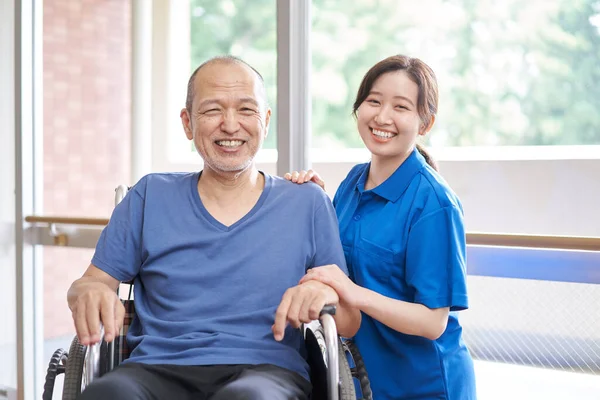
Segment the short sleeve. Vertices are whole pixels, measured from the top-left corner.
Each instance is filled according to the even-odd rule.
[[[141,264],[141,237],[144,201],[143,197],[145,182],[143,179],[130,190],[125,197],[114,209],[108,224],[103,230],[98,241],[91,263],[116,279],[123,281],[130,281],[138,274]]]
[[[412,227],[409,234],[406,257],[406,272],[407,282],[415,291],[415,302],[422,304],[432,309],[436,308],[449,307],[452,312],[469,308],[466,286],[466,242],[462,212],[456,206],[449,206],[437,210],[421,217]]]
[[[337,264],[347,275],[348,273],[345,258],[341,242],[337,217],[333,206],[326,194],[323,194],[323,203],[317,209],[315,213],[314,220],[315,253],[311,267],[321,266],[331,264]]]

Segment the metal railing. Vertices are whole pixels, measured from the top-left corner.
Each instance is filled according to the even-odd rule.
[[[549,249],[575,250],[590,251],[600,251],[600,237],[565,236],[545,235],[537,235],[470,232],[466,234],[467,245],[474,246],[511,247],[524,248]],[[52,231],[59,232],[58,226],[67,228],[63,234],[67,235],[67,240],[63,242],[53,243],[54,245],[65,246],[69,246],[68,233],[73,231],[73,227],[102,227],[107,226],[109,218],[70,217],[58,216],[27,216],[24,221],[32,225],[30,228],[48,227]],[[49,235],[54,240],[55,236]],[[45,243],[35,243],[48,245]],[[95,243],[91,246],[95,247]]]
[[[500,234],[492,233],[467,233],[467,257],[470,309],[460,315],[464,330],[464,338],[475,359],[516,364],[537,366],[551,369],[600,374],[600,309],[595,305],[600,304],[600,238],[590,237]],[[102,228],[108,223],[108,219],[37,216],[29,216],[24,220],[31,225],[26,230],[26,239],[32,244],[94,248]]]

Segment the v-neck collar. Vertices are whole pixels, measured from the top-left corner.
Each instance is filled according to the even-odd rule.
[[[192,198],[194,199],[195,203],[203,217],[212,225],[219,230],[226,232],[231,231],[249,219],[258,212],[268,195],[272,186],[272,180],[271,176],[260,171],[258,172],[263,176],[265,181],[263,190],[258,200],[251,210],[241,218],[230,226],[226,226],[211,215],[202,202],[198,189],[198,184],[202,171],[195,173],[191,183]]]

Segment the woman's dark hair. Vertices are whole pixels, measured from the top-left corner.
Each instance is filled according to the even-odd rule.
[[[374,83],[380,76],[386,73],[400,71],[405,71],[411,80],[417,84],[418,88],[417,111],[422,122],[426,127],[431,123],[431,119],[437,112],[439,95],[437,81],[435,74],[429,66],[419,59],[401,55],[393,55],[379,62],[369,69],[365,75],[359,87],[355,101],[353,105],[353,115],[357,117],[357,111],[361,104],[365,101],[372,89]],[[438,170],[437,163],[424,148],[421,144],[416,144],[417,149],[433,169]]]

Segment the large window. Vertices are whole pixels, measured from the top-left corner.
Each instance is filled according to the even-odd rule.
[[[276,0],[227,0],[223,1],[205,0],[191,0],[191,67],[192,71],[201,63],[212,57],[225,54],[237,56],[248,62],[262,74],[265,81],[268,101],[273,113],[270,124],[269,134],[263,146],[267,149],[276,149],[276,128],[277,124],[276,101],[276,66],[277,62],[276,43]]]
[[[361,77],[377,61],[390,55],[400,53],[421,58],[435,70],[440,87],[440,104],[437,122],[428,139],[432,146],[561,145],[600,144],[600,2],[596,0],[537,0],[524,2],[517,0],[496,1],[492,0],[424,0],[416,2],[389,0],[357,0],[349,2],[313,0],[312,42],[313,147],[326,149],[363,147],[350,112]]]

